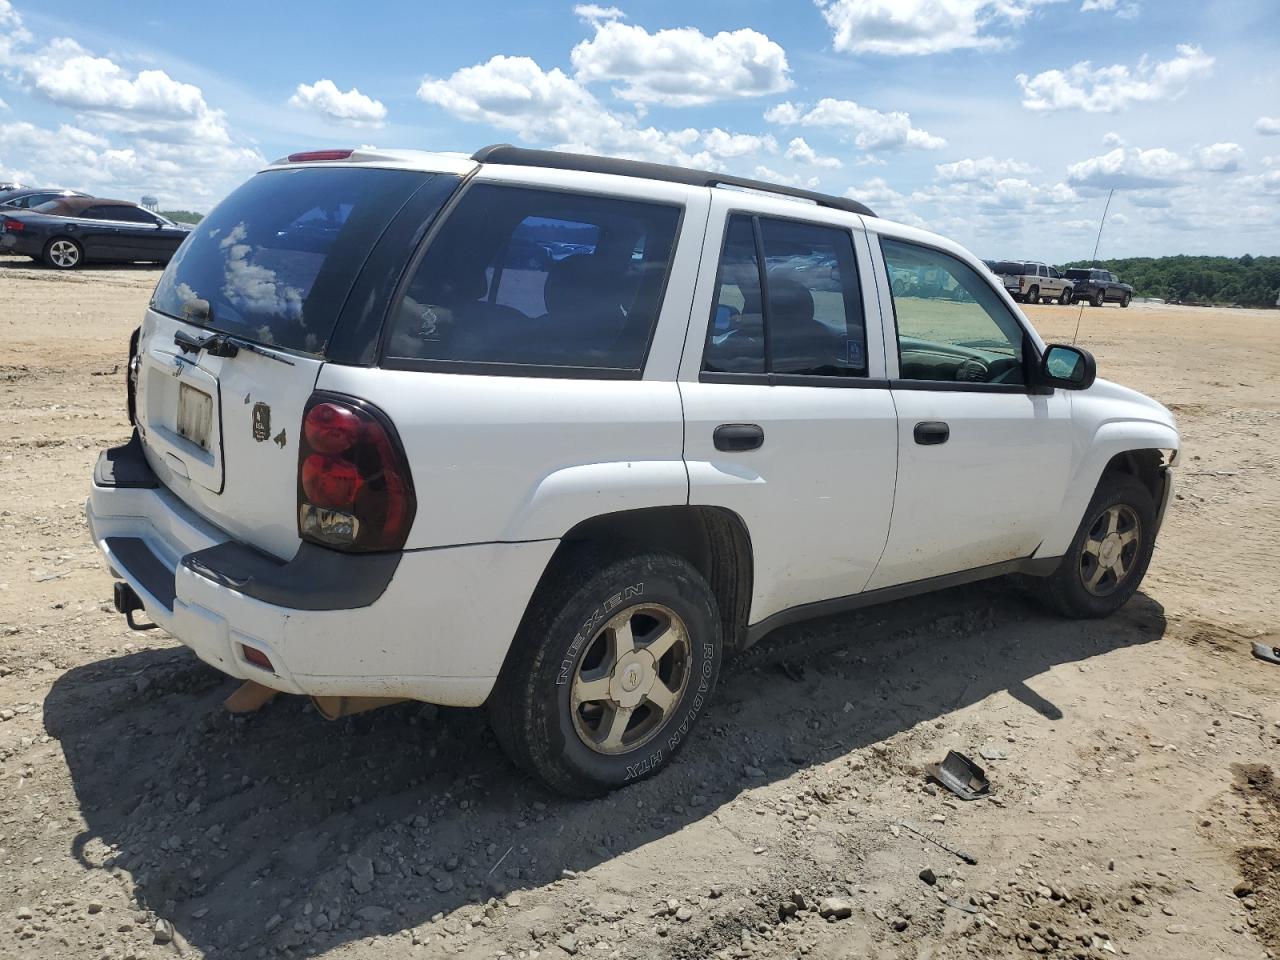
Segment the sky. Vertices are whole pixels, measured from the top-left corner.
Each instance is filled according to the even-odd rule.
[[[537,0],[465,3],[377,2],[358,8],[339,2],[179,4],[166,0],[28,2],[0,0],[0,177],[134,200],[155,195],[163,208],[205,211],[266,162],[297,150],[356,145],[467,152],[494,142],[566,149],[700,167],[854,197],[889,218],[935,230],[988,258],[1064,261],[1091,258],[1108,191],[1115,190],[1098,256],[1280,254],[1280,0],[649,0],[609,5]]]

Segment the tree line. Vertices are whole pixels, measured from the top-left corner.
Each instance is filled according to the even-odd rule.
[[[1153,297],[1185,303],[1274,307],[1280,294],[1280,257],[1244,256],[1236,258],[1212,256],[1180,256],[1154,258],[1128,258],[1099,261],[1095,264],[1084,260],[1068,263],[1061,269],[1096,266],[1110,271],[1134,287],[1136,297]]]

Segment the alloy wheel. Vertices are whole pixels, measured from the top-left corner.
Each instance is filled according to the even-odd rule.
[[[689,678],[692,650],[688,630],[681,618],[668,607],[658,604],[640,604],[619,612],[605,623],[586,646],[574,674],[570,690],[570,704],[575,730],[585,746],[598,753],[609,755],[630,752],[655,737],[683,695]]]
[[[1079,574],[1086,591],[1098,597],[1104,597],[1113,593],[1123,585],[1136,565],[1141,546],[1141,523],[1135,510],[1126,504],[1117,504],[1107,508],[1096,519],[1086,535],[1080,559]]]
[[[67,240],[55,240],[49,247],[50,257],[55,265],[61,268],[73,268],[80,260],[80,251],[74,242]]]

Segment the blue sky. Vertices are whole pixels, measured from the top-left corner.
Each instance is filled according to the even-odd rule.
[[[822,0],[617,3],[369,4],[355,17],[349,3],[191,5],[147,0],[42,4],[0,0],[0,174],[131,199],[154,193],[165,207],[204,209],[266,161],[300,148],[365,144],[468,152],[494,141],[575,149],[718,169],[854,196],[886,216],[934,229],[967,244],[982,256],[1062,260],[1089,257],[1108,189],[1117,190],[1100,255],[1280,254],[1280,13],[1275,0]]]

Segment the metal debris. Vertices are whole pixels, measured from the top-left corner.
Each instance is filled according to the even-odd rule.
[[[989,786],[984,770],[966,756],[952,749],[941,764],[930,764],[925,769],[931,777],[961,799],[968,800],[977,800],[988,792]]]
[[[1255,641],[1252,644],[1254,656],[1264,661],[1280,665],[1280,647],[1272,646]]]
[[[907,830],[918,837],[934,845],[971,865],[977,865],[978,861],[976,857],[951,847],[945,843],[903,821],[899,821],[897,825]]]

